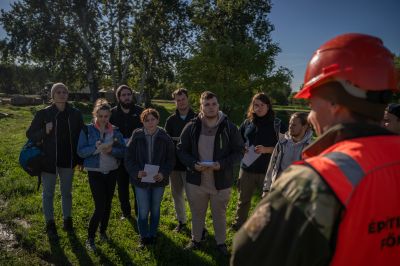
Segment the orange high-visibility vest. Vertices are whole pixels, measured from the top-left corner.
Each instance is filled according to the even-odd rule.
[[[306,159],[303,163],[311,167],[326,181],[345,208],[339,227],[335,252],[330,265],[348,265],[352,266],[359,265],[400,265],[400,136],[391,136],[375,136],[352,139],[339,142],[325,150],[317,156]]]

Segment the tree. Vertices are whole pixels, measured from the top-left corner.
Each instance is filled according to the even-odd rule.
[[[115,88],[122,83],[138,84],[142,89],[146,88],[151,95],[151,88],[157,89],[161,83],[174,80],[173,66],[185,43],[182,38],[187,31],[186,1],[172,0],[168,1],[156,0],[131,1],[71,0],[37,1],[31,0],[23,0],[11,4],[11,10],[7,12],[1,10],[0,21],[11,38],[7,42],[7,50],[19,62],[26,62],[43,66],[58,80],[62,80],[72,86],[81,87],[86,83],[89,85],[93,100],[97,97],[98,88],[101,83],[110,85]]]
[[[94,19],[98,17],[98,1],[71,1],[44,1],[24,0],[11,4],[11,10],[7,12],[1,11],[0,20],[9,36],[8,47],[9,51],[18,62],[25,62],[39,65],[48,70],[56,80],[62,80],[69,84],[82,84],[84,79],[89,85],[93,99],[97,97],[99,69],[98,64],[100,44],[99,46],[98,22]]]
[[[231,0],[223,1],[199,0],[192,1],[191,8],[193,25],[195,29],[196,42],[191,51],[193,55],[180,64],[180,78],[186,87],[197,92],[208,90],[215,91],[222,100],[222,109],[226,112],[244,112],[251,97],[255,92],[265,91],[279,101],[285,101],[290,92],[291,72],[285,68],[276,68],[274,61],[276,56],[280,50],[277,44],[271,41],[270,34],[274,28],[267,18],[271,8],[270,0],[240,1]]]

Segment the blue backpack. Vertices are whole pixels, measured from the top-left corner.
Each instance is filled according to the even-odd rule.
[[[41,149],[34,143],[30,140],[28,140],[22,148],[19,157],[19,161],[20,165],[24,170],[26,172],[31,176],[39,176],[42,170],[42,165],[43,153]]]

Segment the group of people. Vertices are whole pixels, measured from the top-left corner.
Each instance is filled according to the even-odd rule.
[[[68,103],[68,88],[62,83],[55,83],[51,90],[52,105],[37,112],[26,134],[29,139],[41,143],[46,158],[42,173],[43,185],[43,208],[48,236],[56,239],[57,233],[53,215],[53,201],[56,177],[60,178],[64,230],[73,231],[71,210],[72,202],[71,192],[74,166],[81,163],[87,171],[95,208],[89,223],[86,248],[96,251],[95,236],[99,226],[101,242],[109,240],[106,232],[115,188],[118,184],[118,193],[123,219],[132,219],[129,191],[132,184],[141,248],[156,243],[160,217],[160,208],[165,188],[170,183],[177,221],[176,232],[184,230],[188,221],[185,206],[185,193],[190,208],[192,237],[185,250],[200,249],[207,233],[205,224],[207,209],[210,204],[217,250],[226,257],[229,253],[226,244],[227,221],[226,212],[235,178],[234,164],[241,163],[237,184],[239,195],[235,220],[231,226],[237,233],[234,240],[231,263],[235,265],[267,264],[272,265],[310,265],[314,264],[387,265],[399,258],[400,242],[391,246],[379,232],[386,228],[372,225],[393,216],[395,221],[389,232],[400,239],[400,188],[399,184],[400,157],[395,151],[400,145],[400,113],[400,104],[387,105],[391,94],[397,87],[393,57],[378,38],[360,34],[343,34],[324,44],[315,54],[308,66],[304,86],[295,97],[309,99],[311,113],[297,112],[291,115],[288,129],[275,114],[270,100],[265,93],[257,93],[252,99],[245,119],[238,129],[220,109],[217,95],[209,91],[201,93],[199,114],[195,113],[190,106],[187,89],[177,89],[172,95],[176,105],[176,112],[167,119],[164,129],[159,126],[160,114],[153,108],[144,109],[133,103],[131,88],[123,84],[116,90],[117,106],[112,108],[106,100],[98,99],[94,105],[92,123],[84,125],[81,113]],[[263,198],[248,220],[252,196],[257,189]],[[313,142],[313,128],[318,138]]]

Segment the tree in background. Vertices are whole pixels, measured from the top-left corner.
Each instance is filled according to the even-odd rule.
[[[189,89],[199,93],[205,90],[210,90],[218,94],[222,104],[221,109],[228,113],[235,112],[243,113],[251,97],[255,92],[264,91],[280,103],[287,102],[287,98],[290,92],[291,73],[288,69],[280,67],[276,70],[275,57],[280,51],[278,45],[272,41],[270,35],[274,28],[267,18],[271,10],[271,2],[267,0],[241,1],[233,0],[220,1],[206,0],[196,0],[191,2],[192,21],[195,35],[195,39],[190,56],[180,64],[179,72],[182,83]]]
[[[89,85],[93,100],[97,97],[99,70],[100,38],[98,31],[98,23],[95,18],[99,15],[97,1],[60,1],[44,1],[24,0],[11,4],[10,12],[1,11],[0,21],[10,38],[7,45],[8,52],[19,63],[26,63],[41,66],[51,73],[50,77],[55,80],[63,80],[73,88],[85,83]]]

